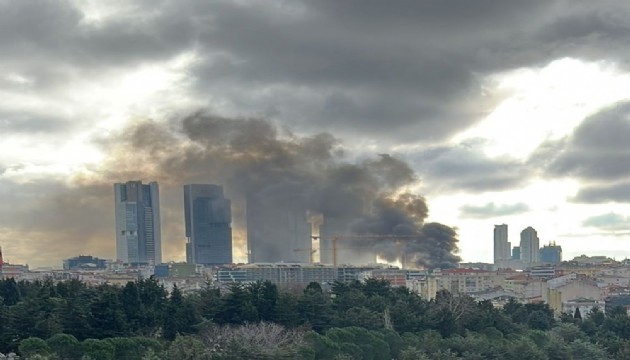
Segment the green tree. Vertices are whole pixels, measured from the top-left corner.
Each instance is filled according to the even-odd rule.
[[[530,340],[523,338],[512,343],[507,350],[506,359],[513,360],[546,360],[546,354],[539,348]]]
[[[115,360],[115,346],[106,340],[92,339],[85,339],[81,344],[83,351],[84,356],[88,357],[93,360]]]
[[[164,318],[163,335],[166,340],[174,340],[177,334],[187,334],[195,332],[195,325],[200,322],[200,317],[198,316],[197,309],[194,305],[192,299],[184,298],[179,288],[175,285],[170,295],[168,304],[166,308],[166,312],[163,317]]]
[[[211,359],[211,355],[209,349],[207,349],[203,342],[196,337],[188,335],[188,336],[177,335],[174,341],[170,345],[167,351],[166,359],[191,360],[200,360]]]
[[[167,307],[165,308],[163,331],[163,335],[165,339],[170,340],[174,340],[179,332],[179,328],[178,311],[181,307],[183,301],[181,292],[177,286],[178,285],[174,285],[170,295]]]
[[[138,332],[142,326],[142,320],[143,308],[138,287],[136,282],[128,282],[123,289],[121,293],[121,299],[122,309],[126,319],[126,322],[131,332]]]
[[[540,330],[548,330],[551,328],[553,319],[548,316],[544,311],[540,310],[534,310],[529,314],[527,322],[528,326],[533,329]]]
[[[270,281],[266,280],[267,281],[258,281],[249,285],[247,289],[248,289],[252,303],[256,310],[261,321],[272,321],[275,317],[276,306],[279,296],[277,286]]]
[[[110,338],[105,340],[114,346],[114,359],[135,360],[141,360],[150,348],[155,352],[160,351],[161,347],[159,343],[156,340],[139,337],[119,337],[115,338]]]
[[[591,343],[587,341],[577,340],[568,345],[568,347],[573,360],[605,360],[609,359],[605,351],[601,348],[596,345]]]
[[[56,354],[61,360],[77,360],[81,358],[82,352],[81,345],[77,339],[73,336],[68,334],[56,334],[46,340],[46,342],[52,353]]]
[[[0,296],[3,300],[3,303],[8,306],[14,305],[18,303],[21,299],[21,294],[17,284],[14,278],[10,278],[6,279],[0,280]]]
[[[196,308],[198,309],[200,316],[206,319],[212,320],[215,316],[219,309],[221,305],[221,294],[220,289],[214,288],[210,282],[207,282],[200,292],[191,298],[196,304]]]
[[[167,293],[163,286],[159,284],[155,278],[151,277],[152,278],[139,280],[137,283],[139,293],[142,304],[142,325],[141,334],[154,336],[157,328],[162,324],[164,311],[168,304]]]
[[[321,286],[317,283],[311,283],[304,289],[304,293],[299,302],[299,309],[302,318],[306,320],[315,331],[322,332],[330,326],[331,320],[333,313],[331,300],[329,296],[323,293]]]
[[[89,337],[92,332],[89,321],[90,303],[91,301],[86,293],[77,298],[70,298],[65,300],[60,309],[60,321],[65,333],[69,334],[75,337],[79,340],[84,340]]]
[[[91,337],[98,339],[121,336],[126,335],[126,324],[123,311],[115,289],[108,286],[105,286],[100,289],[99,297],[91,304],[88,320],[91,330],[92,328]]]
[[[37,355],[46,356],[50,354],[50,349],[47,343],[43,339],[35,337],[30,337],[21,341],[19,345],[19,352],[23,357],[28,358]]]
[[[353,307],[338,315],[334,325],[337,327],[343,327],[356,326],[372,330],[384,328],[383,317],[382,315],[369,310],[364,307]]]
[[[278,295],[278,299],[276,303],[276,308],[274,311],[275,316],[273,320],[274,322],[284,326],[290,328],[298,326],[301,322],[298,298],[294,295],[287,292],[283,292]]]
[[[221,306],[214,319],[220,324],[241,324],[247,322],[255,322],[259,321],[259,318],[256,307],[253,305],[249,291],[241,283],[234,283],[229,286],[227,295],[223,296]]]

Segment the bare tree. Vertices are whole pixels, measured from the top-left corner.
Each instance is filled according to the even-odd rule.
[[[209,328],[201,334],[203,340],[213,353],[246,353],[252,355],[275,356],[294,353],[305,344],[304,336],[304,332],[299,330],[287,329],[280,325],[274,323],[262,322],[257,323],[249,323],[237,326],[214,326]]]

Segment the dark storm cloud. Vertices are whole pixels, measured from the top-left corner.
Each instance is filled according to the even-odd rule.
[[[590,203],[613,202],[630,202],[628,179],[630,175],[630,143],[626,140],[630,134],[630,103],[620,103],[603,110],[585,119],[573,132],[570,136],[560,140],[543,144],[534,154],[530,162],[545,166],[548,175],[555,177],[570,177],[580,180],[581,188],[572,200],[578,202]]]
[[[484,94],[484,76],[525,66],[543,66],[552,60],[569,56],[590,60],[612,59],[625,66],[629,58],[628,5],[623,1],[409,1],[393,4],[381,1],[214,1],[176,0],[120,2],[120,9],[98,21],[87,19],[73,1],[0,0],[0,67],[6,73],[27,77],[29,84],[3,86],[3,90],[38,99],[58,98],[80,81],[102,85],[102,81],[146,65],[162,63],[183,54],[195,54],[196,63],[184,71],[187,82],[172,91],[185,98],[205,101],[221,110],[221,116],[268,114],[281,126],[277,127],[252,119],[247,126],[220,124],[239,136],[218,138],[194,120],[163,127],[142,124],[101,140],[108,157],[96,178],[103,204],[111,204],[104,192],[113,182],[134,179],[157,180],[169,187],[165,201],[173,210],[164,214],[169,219],[180,219],[180,180],[199,181],[232,181],[234,186],[264,185],[278,173],[284,176],[279,184],[296,189],[317,168],[332,178],[351,179],[366,193],[391,181],[369,177],[368,164],[329,163],[337,155],[339,140],[354,151],[364,140],[385,148],[393,144],[428,142],[432,147],[428,151],[409,155],[410,161],[435,191],[495,191],[525,184],[532,166],[507,159],[489,159],[474,149],[450,148],[436,144],[481,119],[498,99]],[[627,157],[604,143],[601,149],[577,138],[591,136],[579,133],[574,139],[545,148],[552,176],[574,175],[586,180],[619,181],[627,174]],[[78,117],[53,106],[51,112],[64,113],[68,121],[57,120],[59,115],[39,115],[25,109],[24,113],[0,123],[1,133],[52,133],[64,142],[74,126],[81,127],[103,120],[88,116]],[[94,180],[70,184],[41,179],[41,195],[24,199],[23,209],[36,204],[61,205],[54,194],[70,196],[94,185]],[[608,187],[598,183],[582,189],[577,198],[583,201],[627,197],[627,185]],[[43,217],[42,227],[71,228],[91,215],[91,201],[71,219]],[[345,199],[345,207],[332,207],[342,213],[354,211],[359,206],[352,192],[342,187],[321,198]],[[288,148],[278,147],[274,137],[284,135],[282,126],[290,126],[296,134],[333,133],[299,137]],[[66,239],[54,237],[42,243],[83,244],[83,238],[71,235]],[[226,149],[207,140],[212,138],[241,150],[237,157],[220,153]],[[174,227],[165,232],[168,244],[175,244],[182,234]],[[452,240],[452,234],[433,227],[430,238]],[[292,162],[305,163],[298,171],[283,172]],[[627,130],[622,123],[609,120],[618,134]],[[37,224],[24,209],[22,214],[36,230]],[[90,239],[106,239],[102,228]],[[223,169],[236,176],[228,179],[216,169]],[[19,192],[24,183],[4,187]],[[243,164],[252,166],[256,171],[239,170]],[[250,140],[263,141],[252,150]],[[329,201],[321,201],[321,208],[331,207]],[[0,112],[11,114],[13,110],[0,107]],[[607,132],[594,124],[594,132]],[[613,157],[599,156],[604,149]],[[26,231],[20,241],[30,241]],[[569,143],[566,153],[557,153]],[[592,153],[582,152],[582,148],[594,149]],[[300,194],[311,201],[314,195]],[[373,164],[387,163],[382,158]]]
[[[481,206],[467,205],[460,207],[460,213],[463,217],[484,219],[485,218],[492,218],[510,215],[520,214],[528,211],[531,209],[525,203],[505,204],[495,204],[494,202],[490,202]]]
[[[422,177],[431,187],[433,191],[498,191],[508,189],[526,183],[531,174],[525,165],[515,160],[506,158],[491,159],[484,155],[472,141],[471,143],[452,147],[442,146],[429,149],[417,154],[410,155],[414,167],[421,170]]]
[[[75,2],[65,1],[54,2],[5,0],[0,3],[0,44],[3,48],[2,68],[33,76],[41,91],[59,89],[73,79],[97,77],[112,71],[122,71],[146,64],[168,60],[184,53],[195,53],[198,61],[189,73],[196,86],[188,90],[191,96],[226,104],[232,114],[259,114],[272,112],[281,122],[295,126],[298,131],[317,131],[323,128],[349,138],[371,135],[388,144],[421,140],[437,141],[479,120],[493,100],[482,97],[482,82],[485,75],[534,64],[541,65],[558,57],[573,56],[596,60],[611,56],[610,49],[618,49],[618,60],[625,61],[626,24],[623,20],[628,8],[623,2],[607,2],[605,7],[586,2],[542,1],[431,1],[390,3],[375,1],[281,1],[259,2],[203,1],[139,1],[105,5],[121,7],[102,19],[86,18]]]
[[[630,132],[630,104],[623,103],[602,111],[586,119],[574,131],[550,165],[549,171],[558,175],[573,176],[586,180],[618,180],[630,175],[630,143],[628,139]]]
[[[575,197],[570,200],[582,203],[589,203],[593,204],[614,202],[621,203],[626,203],[630,202],[630,182],[624,181],[620,182],[613,182],[594,185],[585,185],[581,187]]]
[[[590,217],[584,220],[582,223],[583,226],[598,228],[602,230],[630,230],[630,218],[624,216],[616,213],[611,212],[606,214]]]

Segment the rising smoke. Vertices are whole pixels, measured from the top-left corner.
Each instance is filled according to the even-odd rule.
[[[244,212],[238,204],[243,204],[246,198],[253,195],[271,209],[286,207],[323,214],[327,217],[347,220],[347,230],[355,234],[396,235],[408,235],[403,238],[377,238],[356,240],[389,261],[400,257],[401,245],[407,259],[424,266],[452,266],[459,261],[456,232],[450,227],[436,223],[424,224],[429,210],[423,197],[403,191],[417,182],[417,177],[406,163],[387,154],[354,163],[344,160],[343,149],[338,139],[327,133],[322,133],[312,136],[298,136],[263,119],[230,119],[199,112],[182,119],[163,124],[145,120],[102,142],[109,155],[104,177],[117,181],[139,178],[150,180],[156,179],[162,184],[175,187],[192,182],[223,184],[235,205],[234,219],[236,230],[244,225]],[[167,227],[169,219],[163,219],[163,227]]]
[[[288,208],[324,214],[325,218],[344,219],[346,230],[354,234],[367,235],[405,235],[404,238],[374,238],[356,239],[350,243],[360,249],[368,248],[387,260],[396,260],[404,250],[407,260],[423,266],[453,266],[459,259],[457,252],[457,235],[451,227],[435,223],[424,224],[429,210],[423,197],[403,191],[418,181],[415,173],[405,162],[388,155],[379,155],[367,160],[352,163],[345,160],[340,142],[330,134],[322,133],[308,137],[298,136],[275,126],[269,121],[261,119],[230,119],[199,112],[180,120],[164,124],[148,121],[144,121],[125,130],[121,135],[104,142],[110,156],[107,169],[118,180],[138,178],[153,179],[175,186],[191,182],[210,182],[224,185],[236,204],[242,203],[250,196],[262,199],[271,212],[273,208]],[[237,228],[243,226],[243,211],[236,205],[235,224]]]

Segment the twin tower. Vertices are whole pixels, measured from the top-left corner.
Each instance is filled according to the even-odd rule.
[[[116,244],[117,260],[130,265],[154,265],[162,262],[161,241],[161,222],[158,184],[154,181],[143,185],[141,181],[131,181],[124,183],[114,183],[115,197]],[[186,242],[186,255],[188,263],[211,265],[232,263],[231,201],[224,197],[222,186],[205,184],[184,185],[184,210]]]

